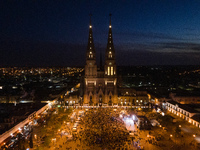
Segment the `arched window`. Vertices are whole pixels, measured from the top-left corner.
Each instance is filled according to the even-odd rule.
[[[108,75],[110,75],[110,67],[108,67]]]
[[[113,67],[111,67],[111,75],[113,75]]]

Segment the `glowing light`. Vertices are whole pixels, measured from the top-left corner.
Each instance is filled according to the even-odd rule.
[[[133,120],[136,120],[136,118],[134,114],[132,117]]]
[[[165,113],[164,112],[160,113],[163,115],[161,116],[165,116]]]
[[[170,138],[171,137],[174,135],[170,134]]]
[[[193,136],[194,137],[196,137],[195,133]]]
[[[178,126],[181,128],[181,125]]]
[[[91,24],[89,27],[90,28],[92,28]]]
[[[111,24],[110,26],[109,24],[109,28],[112,28]]]

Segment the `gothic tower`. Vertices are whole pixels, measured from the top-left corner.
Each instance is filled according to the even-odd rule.
[[[110,16],[110,22],[109,26],[108,39],[107,46],[105,54],[105,60],[104,71],[100,64],[100,69],[97,70],[96,59],[96,54],[93,41],[92,27],[91,20],[91,14],[90,17],[89,33],[88,44],[86,54],[85,77],[84,75],[84,104],[87,105],[94,105],[98,106],[109,105],[117,104],[117,75],[116,71],[115,52],[113,42],[112,34],[111,17],[111,13]]]
[[[89,103],[91,104],[95,102],[95,96],[94,96],[96,91],[95,90],[94,86],[96,85],[97,70],[96,59],[96,54],[94,46],[93,37],[92,26],[91,21],[91,17],[92,15],[90,13],[90,17],[89,34],[88,43],[87,47],[86,56],[85,75],[84,96],[84,103]]]
[[[117,84],[116,86],[117,80],[116,66],[115,55],[115,51],[113,43],[112,32],[111,17],[111,13],[110,15],[110,19],[109,28],[108,37],[107,46],[105,54],[105,64],[104,68],[105,74],[105,83],[107,86],[106,91],[107,95],[105,99],[108,103],[117,103]]]

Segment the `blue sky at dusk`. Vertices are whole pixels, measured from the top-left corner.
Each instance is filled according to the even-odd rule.
[[[109,13],[112,13],[112,27],[114,44],[116,52],[117,65],[200,65],[200,1],[196,0],[135,0],[131,1],[123,0],[116,0],[110,1],[96,0],[92,1],[86,0],[73,0],[69,1],[63,0],[51,0],[47,1],[31,0],[1,0],[0,3],[0,66],[7,66],[76,66],[85,64],[85,55],[88,37],[89,13],[93,13],[92,20],[94,41],[97,54],[98,57],[101,50],[104,55],[107,42],[109,19]]]

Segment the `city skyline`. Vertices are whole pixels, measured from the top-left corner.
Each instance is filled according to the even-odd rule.
[[[104,58],[107,39],[107,35],[109,23],[109,13],[112,13],[113,40],[116,52],[116,62],[118,66],[123,65],[200,65],[200,57],[199,26],[200,22],[199,20],[200,14],[198,11],[200,6],[200,2],[194,1],[139,1],[92,1],[59,1],[61,2],[50,1],[47,3],[43,2],[25,1],[18,2],[14,1],[1,1],[2,8],[0,12],[1,23],[0,27],[2,32],[0,36],[0,47],[1,51],[0,62],[1,66],[83,66],[85,62],[84,58],[87,47],[89,19],[89,13],[93,13],[92,20],[94,44],[97,54],[97,63],[99,63],[99,56],[101,51]]]

